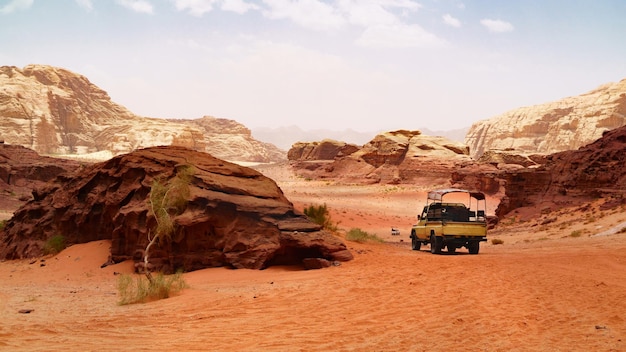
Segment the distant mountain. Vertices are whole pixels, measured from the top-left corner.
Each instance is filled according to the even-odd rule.
[[[363,146],[370,141],[376,136],[385,131],[359,132],[349,129],[338,131],[327,129],[304,130],[296,126],[285,126],[287,127],[272,128],[262,127],[252,128],[252,134],[256,139],[273,144],[284,150],[289,150],[296,142],[308,142],[321,141],[325,139],[329,139]],[[420,130],[423,135],[436,136],[441,136],[453,141],[463,142],[469,127],[447,131],[435,131],[424,128]]]
[[[142,148],[160,145],[175,145],[209,153],[219,158],[234,161],[266,162],[286,160],[286,152],[272,145],[253,139],[250,130],[236,121],[207,116],[193,120],[169,120],[136,116],[124,107],[113,102],[106,92],[94,85],[85,77],[61,68],[42,65],[29,65],[21,69],[11,66],[0,66],[0,139],[9,144],[20,145],[44,154],[69,154],[76,155],[109,152],[113,155],[125,153]]]
[[[604,132],[626,125],[626,79],[616,83],[611,83],[603,85],[587,93],[577,96],[569,97],[553,102],[515,109],[490,119],[474,123],[467,134],[465,142],[470,148],[471,155],[476,159],[489,150],[514,150],[524,153],[539,153],[548,154],[568,150],[575,150],[602,137]]]

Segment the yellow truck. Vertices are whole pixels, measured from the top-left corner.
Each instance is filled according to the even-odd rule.
[[[413,250],[420,250],[422,244],[430,244],[430,251],[434,254],[440,254],[443,248],[447,248],[447,252],[454,253],[457,248],[466,247],[470,254],[479,254],[480,242],[486,241],[487,224],[486,213],[486,198],[483,193],[453,188],[429,191],[427,197],[427,201],[421,214],[417,216],[418,223],[412,226],[410,238]]]

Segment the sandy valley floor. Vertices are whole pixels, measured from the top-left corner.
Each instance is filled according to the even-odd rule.
[[[357,227],[385,238],[386,243],[347,243],[356,258],[339,266],[320,270],[306,271],[291,267],[274,267],[262,271],[215,268],[184,274],[190,288],[173,298],[144,304],[117,306],[117,273],[132,271],[129,263],[99,268],[106,261],[109,242],[102,241],[72,246],[56,256],[37,259],[0,262],[0,351],[124,351],[128,350],[173,351],[499,351],[626,351],[626,232],[616,233],[626,222],[624,209],[594,213],[593,218],[570,210],[552,214],[553,222],[505,220],[489,237],[503,240],[503,245],[483,244],[479,255],[468,255],[464,248],[455,255],[431,255],[427,249],[411,251],[407,232],[424,200],[424,190],[402,186],[339,186],[328,182],[304,181],[285,171],[268,169],[262,171],[276,180],[296,207],[326,203],[342,230]],[[402,235],[390,236],[390,226],[400,227]],[[24,309],[33,310],[27,314],[18,312]]]

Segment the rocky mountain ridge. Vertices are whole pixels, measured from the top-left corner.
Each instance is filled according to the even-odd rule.
[[[116,155],[151,146],[162,145],[175,145],[206,152],[223,159],[239,161],[264,162],[285,160],[285,152],[270,144],[258,141],[253,138],[250,130],[235,121],[207,116],[198,119],[180,120],[149,118],[137,116],[122,106],[112,102],[107,93],[90,82],[87,78],[64,69],[43,65],[28,65],[22,69],[12,66],[0,66],[0,138],[9,144],[21,145],[43,154],[84,154],[108,151]]]
[[[548,154],[568,150],[574,150],[598,139],[607,131],[626,125],[626,79],[616,83],[605,84],[585,94],[566,98],[553,102],[515,109],[490,119],[474,123],[466,135],[465,142],[470,148],[471,156],[477,159],[488,150],[514,150],[518,153],[539,153]]]

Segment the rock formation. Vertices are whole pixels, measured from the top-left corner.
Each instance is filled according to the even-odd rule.
[[[626,201],[624,197],[626,186],[626,131],[626,126],[605,133],[603,137],[577,150],[560,152],[549,156],[547,163],[538,169],[529,171],[523,170],[518,173],[507,175],[506,202],[502,203],[502,208],[498,212],[505,213],[516,207],[533,205],[538,206],[542,203],[541,207],[557,207],[561,204],[578,204],[599,198],[619,198],[622,205]],[[525,185],[530,183],[535,185],[530,189]]]
[[[327,139],[325,139],[320,142],[299,142],[292,145],[287,155],[288,160],[334,160],[335,158],[349,155],[360,149],[359,147],[353,144],[349,144],[344,142]]]
[[[501,192],[501,200],[495,214],[501,217],[518,208],[533,208],[537,211],[553,210],[565,206],[578,206],[595,199],[605,198],[608,203],[619,205],[626,204],[626,168],[622,167],[626,164],[626,126],[603,133],[603,137],[576,150],[560,152],[540,158],[534,158],[536,164],[525,167],[521,162],[514,164],[496,164],[491,163],[475,164],[468,163],[465,168],[457,169],[453,175],[453,181],[488,192]]]
[[[32,150],[16,145],[11,145],[0,143],[0,203],[2,209],[16,209],[21,205],[32,198],[31,193],[33,188],[41,187],[61,174],[75,171],[79,168],[81,164],[75,161],[54,158],[41,156]]]
[[[190,196],[182,212],[172,218],[176,226],[171,239],[161,242],[151,256],[154,268],[168,272],[180,269],[187,271],[218,266],[261,269],[274,264],[301,264],[305,258],[320,258],[328,260],[350,260],[352,255],[341,241],[295,210],[275,182],[254,170],[215,158],[208,154],[180,147],[154,147],[115,157],[107,161],[88,166],[73,175],[63,175],[45,187],[33,192],[34,199],[16,211],[0,235],[0,258],[11,259],[39,256],[47,239],[55,235],[63,235],[68,243],[81,243],[104,239],[112,240],[111,257],[114,262],[132,259],[139,261],[148,242],[148,236],[156,224],[155,217],[149,214],[147,199],[155,178],[165,182],[174,177],[182,167],[190,167],[194,174],[190,183]]]
[[[10,66],[0,66],[0,136],[6,143],[21,145],[43,154],[82,154],[109,151],[116,155],[155,145],[176,145],[210,153],[220,158],[229,160],[263,162],[285,160],[285,153],[273,145],[260,142],[252,138],[250,130],[235,121],[208,117],[192,120],[170,120],[140,117],[112,101],[106,92],[91,83],[87,78],[64,69],[41,65],[29,65],[21,69]]]
[[[338,155],[332,161],[324,160],[311,161],[306,158],[301,158],[292,164],[299,174],[305,177],[332,179],[360,183],[406,183],[447,184],[455,163],[469,160],[469,152],[467,147],[461,143],[451,141],[443,137],[424,136],[418,131],[399,130],[382,133],[377,136],[358,150],[346,155]],[[299,146],[295,145],[288,154],[293,156],[301,154]]]
[[[489,150],[495,149],[504,150],[508,149],[528,154],[539,153],[548,154],[568,150],[573,150],[590,143],[601,137],[604,132],[626,125],[626,78],[618,83],[612,83],[601,86],[594,90],[580,96],[570,97],[554,102],[516,109],[490,119],[474,123],[466,135],[465,143],[469,146],[472,157],[478,158]]]

